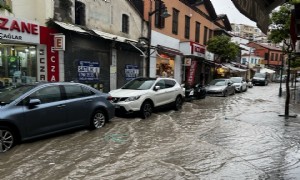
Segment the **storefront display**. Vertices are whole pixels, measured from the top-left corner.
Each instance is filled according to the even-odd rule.
[[[0,52],[1,56],[0,61],[0,78],[1,84],[5,87],[20,83],[28,83],[35,82],[36,80],[37,71],[36,60],[36,48],[37,47],[23,44],[6,44],[2,43],[4,44],[0,44]]]
[[[159,54],[161,55],[157,57],[156,64],[156,76],[159,77],[167,77],[174,78],[174,70],[175,64],[174,59],[171,59],[173,58],[163,54]]]

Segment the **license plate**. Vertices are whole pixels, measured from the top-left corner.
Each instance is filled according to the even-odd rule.
[[[120,105],[115,104],[115,108],[120,108]]]

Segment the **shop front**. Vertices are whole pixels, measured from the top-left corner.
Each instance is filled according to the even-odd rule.
[[[183,54],[178,50],[169,48],[159,45],[157,46],[156,65],[156,77],[164,77],[175,78],[175,71],[179,68],[176,68],[176,59],[181,59],[181,58]]]
[[[184,53],[183,64],[183,78],[186,84],[190,86],[192,86],[199,83],[202,85],[208,84],[213,77],[214,73],[215,64],[211,61],[206,59],[206,47],[197,43],[193,42],[181,42],[180,45],[180,50]]]
[[[50,35],[48,31],[44,31],[41,34],[41,28],[36,22],[17,18],[13,17],[8,17],[0,16],[0,88],[3,88],[21,83],[23,84],[30,83],[38,81],[48,81],[51,76],[53,82],[58,80],[58,69],[56,63],[58,60],[57,52],[50,53],[48,52],[52,50],[48,42],[41,43],[41,37],[43,33],[47,33],[42,36],[48,38]],[[49,67],[49,63],[47,60],[50,56],[52,64],[51,63]],[[49,70],[53,74],[49,76]],[[47,30],[49,28],[43,27]],[[39,47],[44,47],[42,49]]]

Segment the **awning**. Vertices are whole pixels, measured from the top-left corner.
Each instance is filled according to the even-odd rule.
[[[129,42],[136,43],[139,41],[131,39],[116,35],[112,34],[97,30],[85,30],[83,29],[79,26],[68,23],[61,22],[57,21],[54,21],[55,23],[65,29],[81,33],[94,34],[89,31],[92,31],[97,35],[105,39],[113,40],[121,42]]]
[[[267,34],[268,30],[268,27],[270,23],[269,19],[269,15],[277,6],[281,5],[287,1],[288,0],[232,0],[232,1],[237,9],[243,14],[251,20],[256,22],[258,27],[262,30],[263,33]]]
[[[261,70],[260,68],[260,73],[271,73],[269,74],[274,73],[275,73],[275,71],[267,68],[262,68]]]
[[[163,46],[159,45],[157,45],[157,51],[160,53],[165,53],[169,54],[173,56],[180,55],[178,56],[183,56],[183,53],[179,50]]]
[[[246,72],[247,70],[246,69],[242,69],[235,67],[230,64],[223,64],[223,66],[228,67],[230,70],[240,72]]]
[[[89,33],[78,26],[72,24],[56,21],[54,21],[55,23],[65,29],[81,33]]]
[[[137,43],[138,41],[131,39],[116,35],[112,34],[97,30],[91,30],[94,32],[98,35],[105,39],[113,40],[121,42],[125,42],[130,41],[128,42],[133,42]]]

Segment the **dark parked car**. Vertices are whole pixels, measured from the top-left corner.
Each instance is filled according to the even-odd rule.
[[[88,127],[91,129],[95,129],[103,127],[107,121],[114,117],[114,107],[110,101],[111,99],[109,95],[101,92],[89,86],[78,83],[73,83],[61,82],[59,83],[41,83],[29,85],[23,85],[16,87],[12,87],[0,93],[0,152],[8,151],[14,145],[19,142],[76,128],[83,127]]]
[[[207,92],[207,95],[214,96],[223,96],[225,97],[229,95],[234,95],[235,93],[235,86],[233,86],[233,82],[229,79],[213,79],[206,88]]]
[[[264,85],[264,86],[268,85],[269,80],[269,76],[268,73],[255,73],[255,74],[252,79],[252,84],[255,85]]]
[[[199,83],[197,84],[193,85],[195,86],[190,86],[186,85],[185,92],[185,99],[186,101],[190,101],[196,99],[205,99],[206,95],[206,90],[205,86],[203,86]]]

